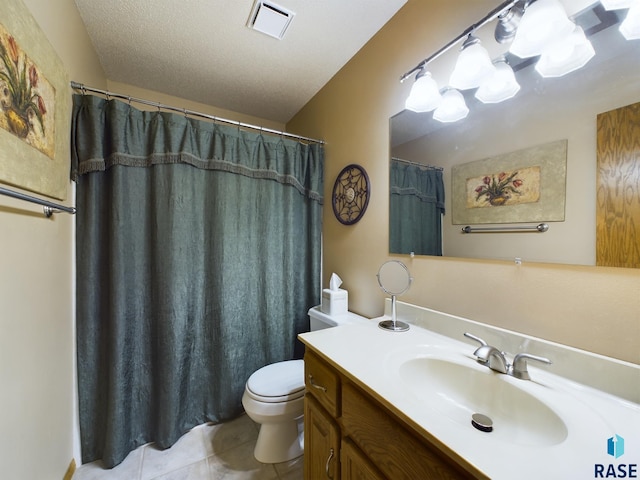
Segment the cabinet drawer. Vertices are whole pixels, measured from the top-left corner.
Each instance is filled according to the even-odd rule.
[[[304,358],[305,364],[305,383],[307,392],[314,396],[330,415],[336,418],[340,416],[340,380],[337,372],[318,357],[311,352],[307,351]]]

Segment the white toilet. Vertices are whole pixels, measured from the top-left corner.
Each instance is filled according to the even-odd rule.
[[[291,360],[271,364],[263,367],[252,374],[247,381],[242,401],[246,413],[252,420],[261,425],[254,453],[255,458],[262,463],[279,463],[293,459],[303,454],[303,420],[305,385],[303,360]],[[321,312],[320,306],[309,309],[310,331],[360,322],[368,322],[365,318],[350,312],[340,315],[329,315]]]

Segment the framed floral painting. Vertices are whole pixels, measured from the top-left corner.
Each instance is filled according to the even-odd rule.
[[[564,221],[565,207],[567,140],[562,140],[452,167],[452,224],[478,224]]]
[[[19,0],[6,0],[0,24],[0,182],[15,186],[61,200],[65,200],[69,179],[69,135],[71,94],[68,79],[63,65],[50,43],[25,5]]]

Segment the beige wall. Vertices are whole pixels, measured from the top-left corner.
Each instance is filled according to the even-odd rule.
[[[287,124],[290,131],[326,140],[323,283],[326,288],[331,272],[340,274],[349,293],[350,310],[369,316],[382,314],[384,296],[378,286],[375,275],[380,265],[388,259],[388,118],[402,110],[411,82],[399,83],[399,76],[496,6],[494,1],[467,2],[470,7],[455,11],[448,0],[421,1],[409,0],[405,7]],[[640,270],[530,263],[516,267],[514,262],[395,256],[407,264],[415,280],[410,290],[402,300],[640,364]],[[346,165],[351,162],[362,164],[370,175],[372,194],[367,212],[360,222],[352,226],[344,226],[334,218],[330,202],[331,192],[336,175]],[[583,188],[593,190],[595,185],[586,183]]]
[[[47,220],[43,215],[41,207],[5,197],[0,197],[0,303],[2,310],[0,321],[0,378],[3,384],[0,399],[0,422],[2,434],[0,441],[0,468],[3,478],[61,480],[73,456],[75,406],[74,373],[73,272],[73,216],[60,213]],[[106,85],[104,76],[72,0],[25,0],[26,5],[58,54],[70,76],[99,85]],[[69,183],[66,204],[73,205],[73,192]]]

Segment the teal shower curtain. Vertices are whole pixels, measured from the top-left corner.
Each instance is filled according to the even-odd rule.
[[[445,192],[442,171],[435,168],[416,165],[392,159],[390,165],[390,253],[408,254],[412,252],[416,254],[442,256],[442,216],[444,212]]]
[[[319,302],[323,160],[323,147],[254,133],[170,113],[140,111],[123,102],[87,95],[74,95],[72,129],[72,178],[77,182],[77,353],[82,462],[101,459],[108,468],[120,463],[130,451],[143,444],[154,441],[162,448],[172,446],[184,432],[199,423],[224,421],[240,414],[245,381],[254,370],[268,363],[302,356],[296,334],[308,328],[307,310]]]

